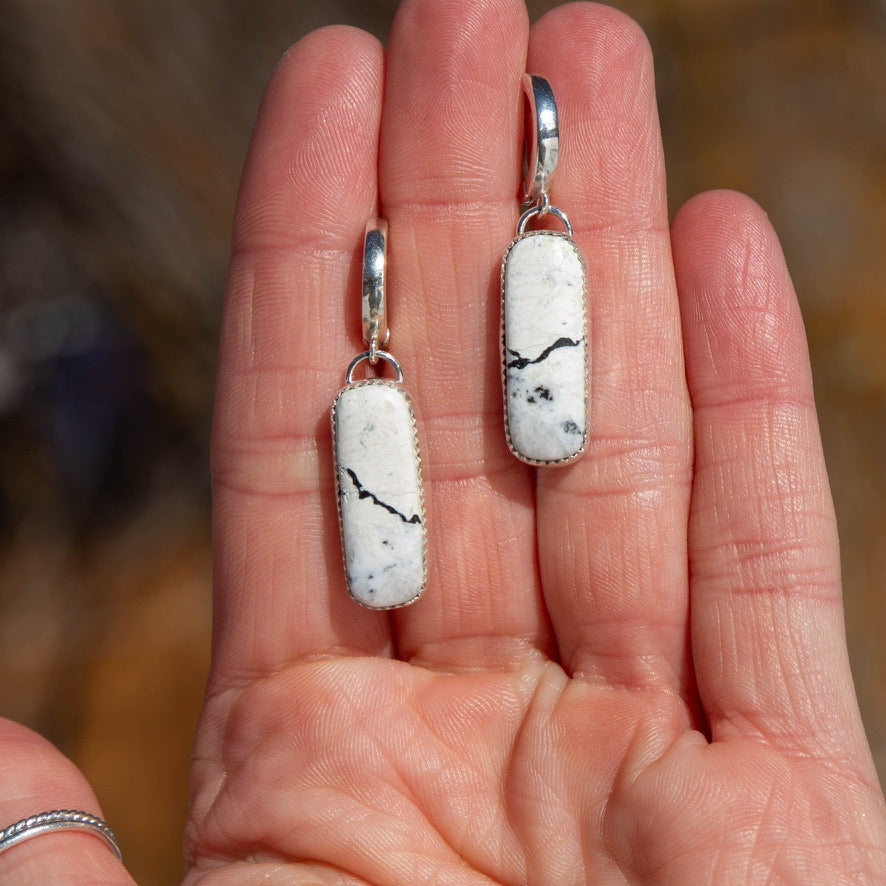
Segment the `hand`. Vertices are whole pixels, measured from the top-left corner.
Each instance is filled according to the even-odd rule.
[[[801,319],[776,238],[761,210],[736,193],[705,193],[683,208],[669,229],[649,48],[637,27],[611,8],[581,4],[559,7],[531,29],[518,0],[402,0],[384,73],[382,50],[370,36],[346,27],[312,33],[282,60],[261,111],[241,193],[224,327],[214,442],[216,589],[214,664],[195,759],[187,886],[363,884],[636,884],[875,883],[886,877],[886,812],[857,712],[843,637],[836,533],[820,449]],[[561,470],[535,470],[516,463],[504,445],[497,352],[499,264],[515,226],[524,69],[551,79],[560,109],[563,150],[553,198],[569,215],[587,262],[591,334],[590,446],[582,461]],[[365,221],[379,211],[390,221],[392,344],[422,418],[430,535],[430,581],[422,601],[390,615],[362,610],[345,593],[335,514],[328,410],[359,340],[359,258]],[[9,824],[25,812],[75,805],[101,814],[88,786],[50,746],[13,724],[1,724],[0,808]],[[25,842],[1,858],[3,882],[131,885],[111,852],[79,833]]]
[[[650,51],[638,27],[610,8],[581,4],[559,7],[529,30],[523,5],[515,0],[403,0],[383,71],[383,51],[369,35],[343,27],[305,37],[280,64],[261,110],[239,202],[223,336],[213,456],[217,585],[214,664],[195,765],[187,884],[340,884],[875,883],[886,875],[885,808],[857,712],[843,637],[836,531],[821,454],[801,319],[775,235],[760,209],[736,193],[703,194],[683,208],[669,229]],[[553,200],[569,214],[587,262],[591,333],[591,437],[583,460],[562,470],[534,470],[514,462],[503,441],[497,352],[499,265],[515,229],[524,69],[550,79],[560,108],[562,151]],[[359,351],[359,259],[364,223],[379,210],[390,222],[392,345],[423,419],[429,499],[430,579],[422,601],[390,615],[361,610],[344,591],[333,491],[328,412],[348,361]]]

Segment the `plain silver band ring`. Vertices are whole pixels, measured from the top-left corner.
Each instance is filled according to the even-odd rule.
[[[21,820],[0,831],[0,853],[25,840],[57,830],[76,830],[89,833],[101,838],[122,862],[122,856],[116,836],[110,826],[104,821],[96,816],[86,812],[74,810],[54,810],[37,814]]]

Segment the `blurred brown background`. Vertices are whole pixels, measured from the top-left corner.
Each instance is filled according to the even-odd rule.
[[[142,886],[178,882],[189,751],[208,660],[209,592],[207,445],[218,319],[235,189],[261,90],[279,54],[308,29],[334,20],[367,27],[384,37],[397,2],[385,0],[0,0],[0,178],[0,629],[0,714],[24,721],[53,739],[86,770],[121,838],[128,864]],[[886,306],[881,290],[886,270],[886,6],[881,0],[623,0],[616,3],[646,27],[655,53],[673,210],[698,189],[727,186],[747,191],[766,207],[782,235],[808,325],[824,438],[842,532],[848,628],[858,691],[880,771],[886,773],[886,613],[879,587],[885,564]],[[557,3],[529,2],[533,17]]]

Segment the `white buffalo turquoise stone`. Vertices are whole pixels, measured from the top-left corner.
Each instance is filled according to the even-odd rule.
[[[358,602],[373,609],[386,609],[406,605],[421,595],[426,579],[426,540],[420,462],[413,409],[408,394],[394,382],[381,379],[372,379],[347,385],[337,396],[332,411],[334,457],[338,495],[338,505],[346,579],[350,594]]]
[[[502,348],[505,403],[505,421],[509,445],[516,456],[533,464],[566,463],[583,452],[587,431],[587,330],[584,263],[577,246],[570,237],[557,232],[533,231],[516,239],[505,255],[502,272],[503,310]]]

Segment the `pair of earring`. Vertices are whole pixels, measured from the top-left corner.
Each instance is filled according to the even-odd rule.
[[[556,104],[549,82],[542,77],[526,74],[523,81],[528,106],[523,214],[501,264],[501,347],[505,435],[510,451],[521,461],[538,466],[566,465],[581,456],[587,440],[587,320],[584,262],[566,214],[551,203],[549,190],[559,153],[559,130]],[[357,355],[347,369],[345,384],[332,406],[334,467],[345,574],[349,593],[359,603],[371,609],[393,609],[413,603],[423,593],[427,574],[427,535],[416,422],[411,400],[402,385],[403,369],[387,348],[389,341],[385,286],[387,223],[371,218],[364,239],[362,302],[363,337],[368,349]],[[379,360],[393,368],[397,380],[378,376],[355,381],[355,372],[362,363],[378,366]],[[530,223],[550,215],[560,220],[566,230],[529,229]]]

